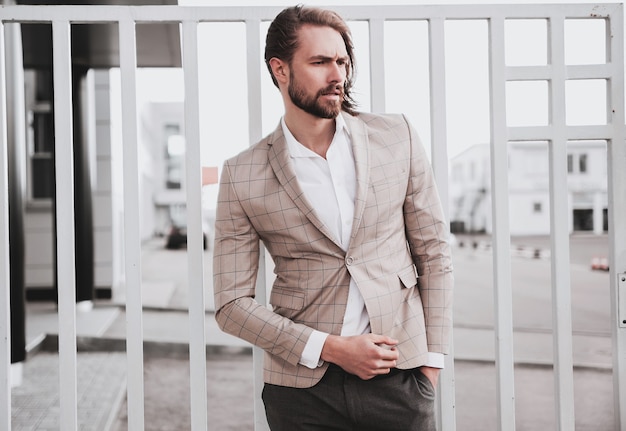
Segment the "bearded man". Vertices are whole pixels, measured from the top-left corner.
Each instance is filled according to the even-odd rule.
[[[432,170],[417,134],[404,116],[357,112],[350,92],[353,84],[354,58],[352,40],[347,23],[334,11],[300,6],[285,8],[269,26],[264,59],[284,102],[285,112],[276,131],[225,163],[221,175],[215,228],[214,273],[216,319],[221,329],[265,350],[263,399],[270,428],[275,431],[320,430],[435,430],[434,399],[438,376],[450,344],[453,276],[447,228]],[[270,296],[271,309],[254,300],[261,241],[272,257],[276,276]]]

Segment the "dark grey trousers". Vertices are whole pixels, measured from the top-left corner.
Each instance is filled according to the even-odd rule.
[[[270,429],[274,431],[311,431],[316,430],[357,431],[436,431],[435,408],[435,392],[431,383],[419,369],[409,370],[393,370],[390,374],[376,377],[370,380],[362,380],[356,376],[347,373],[337,366],[331,365],[325,375],[318,384],[310,388],[302,389],[265,384],[262,396]]]

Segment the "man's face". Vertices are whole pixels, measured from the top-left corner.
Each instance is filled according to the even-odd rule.
[[[299,31],[299,46],[290,65],[290,78],[288,86],[288,94],[293,104],[304,111],[316,117],[330,119],[334,118],[340,113],[344,96],[344,87],[349,59],[341,34],[329,27],[305,25]]]

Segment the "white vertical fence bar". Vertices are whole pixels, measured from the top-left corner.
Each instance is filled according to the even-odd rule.
[[[72,108],[72,87],[70,22],[56,19],[52,24],[53,38],[53,53],[55,150],[56,190],[56,209],[57,239],[57,251],[59,342],[60,413],[60,430],[77,430],[76,317],[75,244],[74,209],[74,184]]]
[[[8,172],[7,108],[6,73],[5,25],[0,20],[0,148],[0,277],[0,312],[3,316],[0,323],[0,429],[11,430],[11,337],[10,314],[10,266],[9,243],[9,195]]]
[[[183,67],[185,79],[185,120],[187,191],[187,219],[188,227],[187,244],[189,271],[189,322],[190,326],[189,349],[191,412],[191,430],[207,430],[206,344],[205,323],[204,272],[202,218],[202,195],[200,139],[200,98],[198,88],[198,22],[186,20],[183,24]]]
[[[574,430],[574,396],[572,331],[569,238],[569,224],[564,222],[569,216],[568,192],[567,150],[567,136],[565,114],[565,83],[566,77],[564,51],[564,17],[560,15],[549,18],[549,54],[552,73],[550,84],[550,114],[552,129],[552,139],[549,143],[550,185],[550,195],[551,257],[552,307],[555,403],[555,421],[558,430]]]
[[[512,309],[512,292],[510,250],[508,167],[508,137],[506,123],[506,99],[504,43],[504,18],[492,16],[489,22],[490,114],[491,128],[491,173],[492,195],[494,286],[495,339],[497,379],[498,426],[501,431],[515,429],[515,407]]]
[[[245,21],[246,29],[246,36],[247,56],[246,60],[247,66],[248,110],[249,144],[253,145],[262,138],[262,103],[261,72],[265,73],[265,66],[263,62],[264,54],[261,50],[260,20],[255,19]]]
[[[182,26],[183,34],[182,55],[184,76],[185,98],[186,175],[186,196],[188,233],[187,237],[189,293],[190,343],[189,347],[190,361],[190,383],[191,427],[192,431],[207,430],[206,336],[205,331],[205,312],[203,249],[201,178],[200,121],[198,50],[198,23],[194,21],[185,21]]]
[[[447,218],[449,218],[448,185],[448,154],[447,150],[446,85],[445,36],[445,19],[430,19],[429,24],[429,54],[430,64],[429,73],[430,77],[431,131],[431,154],[437,182],[441,197],[442,205]]]
[[[435,175],[446,219],[449,223],[449,195],[447,139],[446,97],[445,26],[445,19],[435,18],[429,21],[430,98],[431,110],[431,152]],[[441,430],[452,431],[456,430],[455,374],[454,369],[454,347],[452,342],[450,353],[445,358],[445,368],[441,375],[438,387],[438,397],[437,401],[438,413],[438,419]]]
[[[626,212],[626,144],[624,101],[624,14],[623,5],[616,5],[608,21],[607,38],[607,48],[610,44],[608,55],[611,72],[611,78],[608,84],[609,101],[608,114],[612,131],[612,138],[608,143],[607,161],[608,167],[608,205],[610,262],[611,314],[613,362],[615,429],[624,429],[626,425],[626,225],[623,221]]]
[[[250,19],[245,22],[246,26],[246,37],[247,55],[246,59],[247,69],[249,143],[252,146],[262,138],[262,105],[261,72],[260,62],[264,57],[261,52],[260,29],[260,19]],[[263,387],[263,363],[264,351],[255,346],[253,350],[254,384],[254,422],[256,431],[269,430],[261,395]],[[260,244],[259,267],[256,285],[256,298],[259,303],[268,305],[268,289],[266,263],[266,249]]]
[[[385,85],[385,75],[384,71],[385,67],[384,42],[384,27],[385,21],[382,19],[369,19],[369,26],[370,62],[370,81],[371,103],[371,112],[384,113],[385,111],[386,100]]]
[[[138,145],[137,109],[136,90],[136,70],[137,64],[135,22],[129,17],[119,21],[120,68],[121,72],[123,161],[124,195],[124,228],[126,308],[127,330],[127,363],[128,430],[139,431],[144,430],[143,338],[141,279],[141,248],[139,208]]]

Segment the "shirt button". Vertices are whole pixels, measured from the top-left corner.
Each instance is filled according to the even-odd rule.
[[[350,256],[351,257],[347,257],[346,262],[347,265],[351,265],[354,261],[354,258]]]

